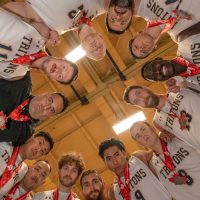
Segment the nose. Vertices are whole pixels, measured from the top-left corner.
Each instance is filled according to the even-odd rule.
[[[51,103],[47,102],[44,106],[43,104],[43,110],[47,110],[51,109]]]

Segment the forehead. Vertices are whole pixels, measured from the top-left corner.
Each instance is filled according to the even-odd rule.
[[[66,168],[70,168],[68,167],[73,168],[79,169],[78,168],[75,162],[71,161],[69,162],[68,162],[64,164],[63,165],[61,169]]]
[[[131,135],[135,135],[142,127],[146,127],[147,125],[143,122],[137,122],[139,123],[135,123],[131,129]]]
[[[111,156],[117,152],[121,151],[120,152],[122,151],[116,146],[110,146],[112,147],[108,147],[104,152],[104,158],[108,156]]]
[[[37,167],[44,171],[48,172],[49,173],[50,172],[50,168],[49,164],[43,161],[39,161],[32,166],[35,168]]]
[[[92,182],[92,180],[95,180],[93,179],[98,180],[101,182],[98,175],[95,173],[91,173],[89,174],[84,176],[82,180],[82,183],[88,182]]]

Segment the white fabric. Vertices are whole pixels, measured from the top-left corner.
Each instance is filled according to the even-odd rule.
[[[169,182],[168,178],[172,177],[173,173],[168,170],[164,164],[162,160],[164,160],[164,159],[163,155],[159,157],[154,154],[152,159],[151,162],[156,171],[157,174],[161,182],[172,195],[176,200],[181,200],[186,199],[195,200],[200,199],[199,184],[200,186],[200,154],[194,149],[193,148],[177,138],[175,138],[170,142],[169,142],[167,146],[170,154],[171,156],[177,172],[180,170],[184,170],[190,178],[188,179],[187,180],[188,184],[180,185],[176,185],[173,183]],[[191,183],[193,184],[189,185],[187,185]]]
[[[136,14],[138,16],[142,17],[147,20],[158,20],[162,19],[162,20],[171,18],[171,17],[175,15],[172,12],[176,7],[178,3],[178,2],[173,3],[168,5],[166,5],[164,0],[141,0],[138,10]]]
[[[9,197],[13,198],[10,200],[16,200],[20,197],[26,193],[26,192],[20,185],[16,190],[16,192],[11,196]],[[28,195],[25,200],[30,200],[33,198],[29,195]],[[6,199],[6,195],[5,197],[4,195],[3,200]]]
[[[139,199],[158,200],[166,200],[166,199],[170,200],[171,198],[170,194],[169,193],[158,180],[145,164],[137,158],[133,156],[129,159],[130,177],[130,190],[131,200]],[[117,183],[115,183],[114,186],[114,190],[115,196],[117,200],[123,200],[122,196],[121,195],[119,187]],[[121,180],[124,181],[124,179],[122,176]],[[140,198],[142,194],[143,198]]]
[[[17,174],[13,174],[13,177],[1,188],[0,189],[0,198],[7,194],[12,187],[17,183],[20,182],[26,173],[28,169],[27,165],[24,163],[22,163],[22,166]],[[3,142],[1,142],[0,145],[0,176],[2,176],[2,174],[4,171],[7,165],[7,163],[13,151],[13,147],[11,143]],[[14,166],[13,171],[20,163],[21,165],[22,160],[19,154],[16,160],[16,162]]]
[[[6,142],[1,142],[0,145],[0,176],[1,176],[5,169],[7,165],[8,160],[9,160],[11,155],[13,151],[13,147],[11,141],[10,143]],[[21,164],[22,160],[19,154],[16,160],[16,162],[14,166],[14,169]]]
[[[49,200],[53,200],[53,196],[54,190],[50,190],[50,191],[39,192],[39,193],[34,194],[32,200],[41,200],[41,199],[45,200],[45,199]],[[57,200],[66,200],[68,197],[69,193],[66,193],[59,191],[59,199]],[[76,195],[74,192],[73,195],[72,199],[75,200],[80,200]]]
[[[11,59],[28,54],[35,53],[41,50],[44,45],[44,40],[42,36],[38,33],[36,29],[23,21],[18,17],[0,8],[0,56],[0,60]],[[6,49],[1,45],[5,45],[6,47],[10,47],[11,50]]]
[[[158,20],[163,19],[161,20],[172,18],[170,17],[176,16],[171,12],[176,9],[176,5],[177,6],[179,1],[166,5],[164,0],[141,0],[138,10],[136,14],[136,15],[144,18],[148,21],[149,20]],[[182,2],[179,7],[179,10],[185,11],[189,14],[192,15],[192,20],[181,19],[173,28],[169,33],[172,38],[173,38],[182,31],[187,28],[194,24],[196,24],[200,19],[200,15],[199,10],[200,0],[182,0]]]
[[[178,52],[182,57],[190,62],[195,64],[199,66],[200,66],[200,34],[196,34],[196,35],[189,36],[189,37],[182,41],[178,43]]]
[[[172,116],[168,115],[168,113],[161,111],[159,112],[157,111],[154,117],[154,122],[157,124],[162,128],[172,133],[182,140],[189,144],[193,147],[197,149],[200,149],[200,135],[199,130],[200,108],[200,96],[199,94],[188,89],[183,89],[178,93],[177,94],[171,93],[169,94],[168,98],[171,104],[171,107],[170,114],[176,113],[179,117],[181,111],[186,111],[187,115],[188,113],[192,118],[191,122],[189,124],[190,128],[188,131],[187,129],[181,130],[180,127],[179,123],[177,118]]]
[[[13,64],[10,62],[4,61],[0,61],[0,79],[6,79],[8,80],[12,79],[16,77],[22,77],[26,75],[26,74],[30,69],[28,65],[17,65]]]
[[[71,29],[72,27],[72,20],[76,14],[78,10],[83,10],[88,13],[87,14],[86,16],[91,19],[105,12],[104,3],[104,1],[100,0],[27,0],[27,1],[36,12],[50,28],[55,30],[61,33],[65,30]]]
[[[14,185],[21,181],[27,172],[28,170],[28,166],[23,162],[21,167],[18,172],[19,173],[14,174],[8,182],[1,188],[0,189],[0,199],[4,196],[8,194],[8,193],[12,188]]]

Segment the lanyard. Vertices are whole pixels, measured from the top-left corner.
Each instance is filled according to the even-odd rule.
[[[32,62],[48,55],[47,54],[46,52],[38,52],[40,53],[31,54],[23,56],[16,58],[14,58],[11,62],[14,64],[22,65],[26,65],[32,63]]]
[[[53,196],[53,200],[59,200],[59,193],[58,188],[54,191]],[[71,191],[66,200],[72,200],[72,193]]]
[[[4,171],[0,180],[0,188],[2,188],[12,176],[13,174],[18,172],[21,167],[21,163],[14,171],[13,168],[13,167],[16,161],[17,157],[19,153],[19,147],[14,147],[12,154],[10,158]]]
[[[185,184],[187,179],[186,176],[181,176],[177,173],[175,172],[175,168],[171,157],[169,151],[165,142],[161,140],[160,140],[162,148],[162,149],[164,156],[164,163],[168,169],[172,172],[173,172],[173,176],[170,178],[168,178],[169,181],[174,183],[178,185],[179,184]]]
[[[188,61],[180,57],[176,57],[176,58],[171,61],[173,61],[183,66],[186,66],[187,67],[187,71],[181,73],[178,75],[184,77],[193,76],[199,74],[200,74],[200,67],[199,67],[196,65],[192,63],[191,63]]]
[[[5,200],[12,200],[13,198],[12,197],[15,193],[19,186],[19,184],[16,184],[10,191],[8,195],[6,196]],[[26,192],[26,193],[17,198],[16,200],[25,200],[30,193],[31,192]]]
[[[120,189],[120,191],[124,200],[130,200],[130,190],[129,186],[130,184],[129,185],[130,180],[130,176],[129,165],[127,164],[124,170],[124,175],[125,183],[124,185],[120,178],[117,179],[118,185]]]
[[[6,129],[6,123],[8,118],[9,118],[16,121],[22,121],[26,122],[30,119],[29,118],[27,115],[23,115],[21,114],[25,108],[25,106],[27,106],[29,102],[30,99],[29,98],[25,100],[22,103],[10,113],[8,117],[1,111],[0,114],[0,130],[2,130]]]

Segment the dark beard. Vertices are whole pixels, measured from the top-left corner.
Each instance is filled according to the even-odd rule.
[[[103,190],[101,190],[97,198],[96,199],[90,198],[90,196],[89,194],[86,198],[86,200],[106,200],[103,193]],[[90,194],[91,194],[91,193],[90,192]]]
[[[59,180],[62,185],[66,187],[71,187],[76,183],[74,182],[69,183],[71,184],[66,185],[65,183],[61,178],[60,176],[59,179]]]
[[[133,4],[132,0],[111,0],[110,2],[110,6],[117,6],[123,8],[128,8],[132,9]]]

